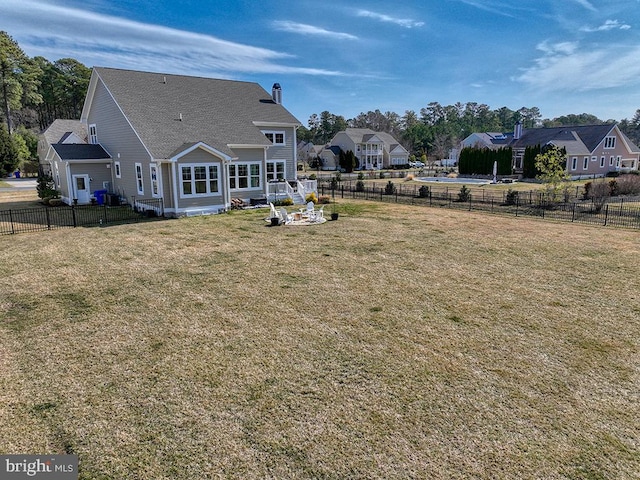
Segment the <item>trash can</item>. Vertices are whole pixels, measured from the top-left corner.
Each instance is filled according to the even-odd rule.
[[[94,192],[94,196],[98,205],[102,205],[105,203],[105,199],[107,192],[107,190],[97,190],[95,191]]]
[[[21,177],[20,171],[16,171],[15,173],[14,171],[14,175],[16,179],[22,178]]]

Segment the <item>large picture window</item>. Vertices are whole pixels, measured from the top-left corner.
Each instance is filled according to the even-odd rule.
[[[201,196],[214,195],[219,193],[219,169],[217,164],[195,164],[193,165],[180,165],[181,177],[181,194],[183,197],[188,196]]]
[[[260,164],[256,163],[239,163],[229,165],[229,184],[231,189],[251,189],[260,188],[261,184],[260,179]]]

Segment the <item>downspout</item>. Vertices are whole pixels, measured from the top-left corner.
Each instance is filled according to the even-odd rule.
[[[294,126],[293,131],[293,146],[292,144],[293,152],[293,156],[294,176],[294,180],[298,180],[297,169],[297,130],[300,126]]]
[[[173,190],[174,212],[177,218],[178,214],[178,190],[177,181],[176,166],[176,162],[172,162],[171,166],[172,170]]]

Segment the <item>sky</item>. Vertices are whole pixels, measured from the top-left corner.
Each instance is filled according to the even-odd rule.
[[[13,37],[29,57],[42,56],[52,61],[70,56],[89,67],[100,66],[258,82],[269,93],[274,82],[282,86],[284,106],[305,126],[310,116],[326,110],[349,119],[369,110],[392,111],[402,116],[408,110],[418,112],[432,101],[445,105],[474,102],[496,109],[505,106],[511,109],[538,107],[544,119],[570,114],[590,113],[603,120],[631,118],[640,107],[640,0],[406,0],[397,2],[376,0],[259,0],[0,0],[0,28]]]

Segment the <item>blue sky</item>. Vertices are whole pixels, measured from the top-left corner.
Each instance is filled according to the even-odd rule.
[[[631,118],[640,106],[640,0],[406,0],[401,2],[316,0],[217,0],[0,0],[0,29],[8,32],[30,57],[41,55],[52,61],[72,56],[88,66],[105,66],[259,82],[268,92],[275,81],[283,86],[283,104],[306,126],[310,114],[327,110],[348,119],[368,110],[394,111],[402,116],[406,110],[418,111],[432,101],[445,105],[470,102],[484,103],[493,108],[539,107],[544,119],[572,113],[591,113],[604,120]]]

